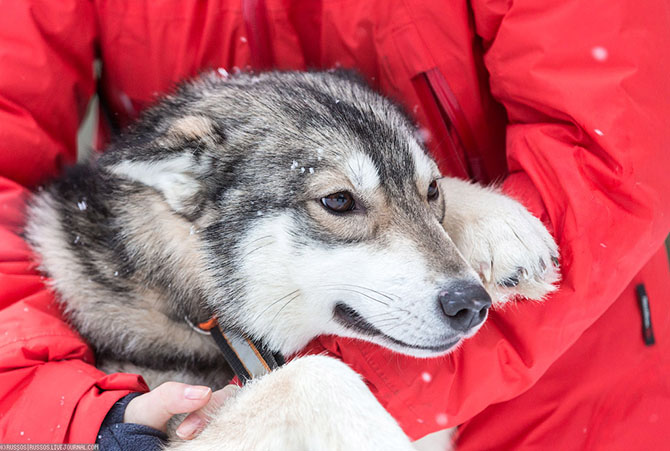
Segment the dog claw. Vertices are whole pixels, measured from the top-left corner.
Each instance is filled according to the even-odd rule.
[[[530,276],[528,270],[525,268],[522,267],[518,269],[518,273],[526,280],[530,279]]]
[[[519,277],[517,276],[513,276],[502,280],[500,284],[501,285],[510,288],[516,287],[519,283]]]
[[[492,265],[488,263],[483,263],[482,261],[479,265],[479,273],[482,278],[484,282],[489,282],[491,279]]]
[[[522,267],[518,267],[516,273],[512,276],[506,278],[499,282],[498,284],[508,288],[513,288],[519,285],[521,279],[526,280],[530,279],[530,273],[526,268]]]

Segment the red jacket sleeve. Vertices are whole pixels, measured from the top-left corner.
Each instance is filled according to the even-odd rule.
[[[670,229],[669,177],[670,111],[668,74],[670,67],[669,10],[663,2],[602,2],[524,0],[512,2],[484,0],[472,2],[477,30],[485,46],[485,63],[490,73],[491,91],[508,112],[507,155],[510,172],[503,189],[526,203],[553,230],[561,250],[563,280],[560,291],[542,304],[523,301],[501,312],[493,312],[486,326],[460,349],[445,358],[422,360],[400,357],[368,344],[353,346],[340,339],[323,337],[319,344],[342,358],[368,377],[370,388],[413,438],[466,421],[491,404],[508,400],[524,392],[602,315],[661,244]]]
[[[138,375],[105,375],[93,366],[93,355],[81,338],[64,322],[52,295],[35,269],[29,249],[21,238],[22,212],[27,191],[24,186],[31,187],[57,173],[63,163],[73,163],[76,156],[76,132],[87,103],[94,90],[93,70],[95,23],[91,2],[70,0],[54,2],[4,1],[0,19],[0,443],[93,442],[106,413],[114,402],[131,391],[147,390]]]

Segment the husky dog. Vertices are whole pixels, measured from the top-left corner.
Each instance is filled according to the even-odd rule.
[[[95,349],[101,369],[141,373],[152,388],[169,379],[222,387],[231,375],[212,339],[197,333],[192,326],[215,316],[224,327],[265,343],[268,348],[290,356],[321,333],[360,338],[411,356],[428,357],[446,353],[480,329],[490,307],[517,295],[539,300],[555,288],[557,247],[544,226],[517,202],[494,191],[457,179],[443,178],[421,142],[415,126],[399,108],[347,72],[274,72],[225,78],[209,75],[187,84],[146,112],[94,165],[73,167],[66,175],[35,195],[30,207],[26,233],[71,322]],[[303,357],[250,384],[214,416],[211,423],[196,440],[170,445],[180,449],[409,449],[409,441],[352,370],[341,362],[324,356]]]

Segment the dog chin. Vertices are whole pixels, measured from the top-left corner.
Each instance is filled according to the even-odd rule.
[[[357,312],[343,303],[336,304],[334,312],[334,319],[344,330],[343,335],[361,339],[384,347],[396,352],[414,357],[427,358],[445,355],[454,350],[462,342],[464,337],[459,334],[436,343],[424,344],[413,344],[402,340],[398,338],[389,336],[369,322]]]
[[[445,344],[432,347],[415,347],[408,345],[401,345],[393,341],[382,339],[376,340],[372,337],[368,337],[367,340],[398,353],[418,358],[432,358],[444,356],[456,350],[464,340],[463,338],[459,338]]]

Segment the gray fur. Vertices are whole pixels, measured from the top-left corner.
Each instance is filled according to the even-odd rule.
[[[468,335],[455,333],[442,321],[436,293],[456,281],[480,282],[477,275],[439,223],[448,220],[442,193],[436,202],[426,199],[427,186],[440,175],[434,162],[426,155],[413,125],[398,107],[347,72],[274,72],[257,75],[242,74],[226,79],[211,74],[184,85],[147,112],[93,166],[77,167],[35,196],[29,209],[28,238],[42,258],[42,269],[50,276],[70,321],[94,347],[108,369],[144,368],[160,374],[148,381],[154,386],[176,371],[192,372],[200,380],[225,382],[230,376],[210,338],[195,333],[184,318],[196,324],[215,315],[226,326],[267,342],[275,349],[289,354],[320,333],[336,333],[367,339],[403,352],[414,353],[411,346],[397,346],[392,341],[344,327],[335,312],[335,303],[340,301],[357,312],[398,341],[416,346],[416,356],[443,352]],[[342,216],[326,212],[319,198],[345,189],[353,192],[363,208]],[[397,258],[399,275],[387,281],[373,271],[375,264]],[[355,264],[375,283],[355,279]],[[315,267],[324,267],[322,279]],[[362,174],[357,182],[351,175]]]

